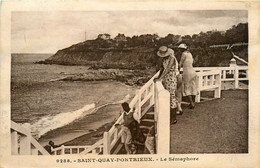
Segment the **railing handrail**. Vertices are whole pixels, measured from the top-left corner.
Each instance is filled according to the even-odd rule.
[[[22,149],[26,149],[26,154],[32,154],[32,150],[35,150],[37,153],[33,153],[36,154],[38,154],[39,151],[41,155],[42,154],[45,155],[49,155],[49,154],[31,135],[31,134],[30,130],[18,124],[11,120],[11,135],[13,131],[14,133],[15,131],[16,135],[18,134],[22,136],[26,137],[26,143],[20,144],[20,151],[22,146]],[[11,141],[17,144],[18,139],[15,139],[19,137],[16,136],[11,138],[15,138]],[[14,144],[12,144],[12,148],[17,148],[18,146]],[[34,148],[32,149],[32,145]],[[19,149],[15,149],[13,150],[17,150]],[[16,152],[15,152],[16,154],[18,153]]]
[[[136,94],[129,104],[129,105],[132,110],[135,106],[138,101],[138,107],[139,108],[135,109],[135,114],[136,112],[138,117],[139,123],[141,118],[144,114],[141,111],[140,105],[141,106],[145,103],[142,101],[146,100],[144,97],[144,99],[140,101],[141,97],[141,96],[146,90],[147,89],[154,83],[154,78],[158,76],[159,72],[157,72],[154,76],[139,89],[136,93]],[[113,125],[107,133],[106,131],[106,138],[108,139],[104,140],[105,141],[110,141],[111,136],[113,136],[114,132],[117,130],[114,125]],[[122,130],[118,131],[120,132],[117,132],[116,139],[113,140],[113,142],[108,142],[112,144],[111,145],[109,148],[109,152],[110,150],[116,142],[121,136],[121,132]],[[123,121],[123,113],[122,113],[115,123],[116,124],[121,124]],[[153,96],[152,93],[149,96]],[[147,96],[149,95],[145,95]],[[105,139],[105,135],[104,138]],[[153,88],[152,89],[153,91]]]
[[[139,91],[140,92],[144,91],[150,84],[154,82],[153,79],[154,81],[154,77],[155,79],[159,74],[159,70],[149,81],[144,84],[146,85],[143,85]]]
[[[233,70],[237,67],[239,69],[244,70],[248,69],[248,66],[240,66],[236,65],[236,66],[222,67],[194,67],[195,72],[197,70],[212,70],[216,69],[225,70]]]
[[[94,144],[90,147],[80,153],[80,154],[84,154],[82,155],[87,154],[88,154],[88,153],[96,148],[101,146],[102,144],[103,146],[103,139],[100,140]]]
[[[200,76],[213,75],[215,75],[220,74],[220,70],[209,70],[211,71],[198,72],[196,73]]]
[[[149,85],[150,84],[152,83],[154,78],[158,76],[159,72],[157,72],[146,84],[142,86],[143,87],[136,92],[139,92],[140,94],[140,91],[144,91],[145,89],[143,88],[147,88]],[[138,94],[136,94],[134,98],[133,98],[129,104],[130,108],[133,108],[135,100],[136,102],[138,98]],[[123,119],[123,114],[120,115],[120,116],[115,123],[115,124],[117,123],[121,123],[121,122]],[[113,132],[110,130],[114,129],[114,124],[108,132]]]
[[[49,155],[49,153],[40,145],[38,141],[37,141],[33,138],[31,138],[31,144],[39,151],[44,155]]]
[[[30,136],[30,134],[31,134],[29,130],[22,126],[18,124],[11,120],[11,129],[21,134],[28,136]]]

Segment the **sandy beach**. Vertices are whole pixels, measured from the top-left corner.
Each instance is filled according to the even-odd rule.
[[[12,120],[18,123],[27,123],[34,128],[35,132],[32,134],[36,135],[44,129],[48,132],[41,136],[39,141],[43,146],[48,143],[49,140],[53,140],[57,144],[61,144],[83,135],[94,132],[101,129],[104,124],[111,123],[114,119],[118,117],[121,108],[120,104],[112,104],[123,99],[128,95],[130,99],[134,94],[137,88],[137,87],[126,85],[120,82],[108,80],[106,81],[55,81],[51,82],[50,80],[64,76],[64,74],[71,74],[87,72],[89,67],[79,66],[45,65],[36,64],[32,63],[47,57],[50,55],[17,55],[12,57],[12,72],[11,97],[12,101],[11,110]],[[80,109],[84,109],[85,106],[95,103],[95,108],[107,104],[109,104],[93,112],[95,113],[84,115],[90,111],[79,111]],[[62,125],[61,127],[55,128],[56,125]],[[75,117],[74,119],[70,117]]]

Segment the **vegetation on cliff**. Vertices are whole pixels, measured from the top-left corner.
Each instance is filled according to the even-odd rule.
[[[230,50],[225,47],[219,47],[213,48],[212,45],[225,44],[244,43],[248,43],[248,23],[243,24],[241,23],[236,26],[234,26],[226,31],[220,31],[214,30],[206,32],[201,32],[198,34],[181,36],[177,35],[169,34],[165,37],[160,37],[156,34],[147,34],[138,36],[128,37],[120,33],[113,39],[111,39],[109,34],[100,34],[96,40],[88,40],[71,46],[58,51],[54,55],[47,59],[38,63],[50,64],[73,65],[85,65],[90,66],[90,69],[120,69],[119,75],[111,75],[109,71],[102,75],[97,72],[92,76],[96,76],[91,79],[91,74],[83,75],[89,79],[87,80],[106,80],[106,78],[126,81],[125,77],[132,79],[133,76],[127,76],[126,71],[122,71],[122,69],[135,70],[139,70],[134,76],[146,76],[147,72],[151,73],[151,71],[155,72],[158,67],[159,58],[156,55],[158,48],[163,45],[173,48],[176,52],[177,60],[180,60],[180,53],[175,49],[180,42],[187,44],[194,58],[194,66],[197,67],[225,66],[229,66],[229,63],[233,56]],[[248,60],[248,52],[247,46],[235,46],[231,48],[232,52],[239,56],[245,60]],[[73,78],[78,81],[80,74]],[[140,70],[146,71],[142,73]],[[131,71],[132,75],[135,71]],[[135,79],[138,81],[142,79]]]
[[[248,24],[243,24],[241,23],[224,32],[214,30],[206,32],[207,33],[202,32],[198,34],[181,36],[177,35],[169,34],[165,37],[161,38],[156,34],[149,34],[131,37],[127,37],[123,34],[119,34],[114,39],[110,39],[110,37],[107,33],[104,40],[100,34],[97,39],[85,41],[60,50],[52,56],[44,61],[39,63],[70,65],[88,65],[95,69],[103,68],[106,69],[114,68],[125,69],[144,69],[155,66],[159,60],[156,56],[156,52],[160,46],[165,45],[175,49],[176,45],[180,40],[188,45],[194,57],[194,66],[227,66],[232,56],[231,52],[224,47],[220,48],[210,48],[211,45],[221,44],[246,43],[248,42]],[[247,59],[247,47],[243,46],[238,46],[231,48],[238,54]],[[179,57],[177,52],[175,56]]]

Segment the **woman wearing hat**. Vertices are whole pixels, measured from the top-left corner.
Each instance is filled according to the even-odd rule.
[[[198,94],[198,91],[196,82],[196,78],[197,76],[195,71],[193,67],[193,59],[192,54],[186,49],[188,48],[186,44],[180,44],[178,47],[182,53],[182,54],[179,66],[180,66],[179,68],[183,66],[183,96],[188,96],[190,103],[189,107],[192,109],[195,107],[195,102],[193,102],[193,100],[192,96],[194,96]]]
[[[178,72],[178,63],[174,55],[174,51],[172,49],[165,47],[167,46],[164,46],[160,47],[157,53],[158,56],[162,58],[163,58],[159,76],[158,78],[155,78],[155,81],[162,80],[162,85],[163,83],[164,88],[170,92],[170,116],[171,124],[173,124],[177,123],[176,115],[177,101],[175,93],[177,86],[177,80],[176,76]]]

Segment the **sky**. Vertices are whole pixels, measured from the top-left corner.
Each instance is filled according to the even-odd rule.
[[[45,11],[41,12],[12,12],[11,27],[11,53],[54,53],[61,49],[71,46],[73,44],[81,42],[85,40],[94,39],[98,36],[98,34],[106,33],[110,34],[112,38],[121,33],[131,37],[134,35],[149,34],[157,33],[161,37],[163,37],[170,33],[177,35],[190,35],[213,30],[224,31],[239,23],[244,23],[248,22],[248,16],[247,11],[235,10],[200,10],[178,11],[158,11],[153,10],[149,11],[87,11],[81,12],[69,11],[49,12]]]

